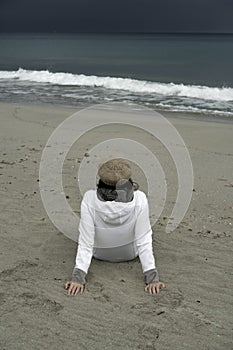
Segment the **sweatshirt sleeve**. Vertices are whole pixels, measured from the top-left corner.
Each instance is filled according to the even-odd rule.
[[[147,199],[144,193],[141,193],[142,198],[140,198],[140,206],[136,221],[135,228],[135,232],[136,244],[138,251],[139,257],[144,275],[144,279],[147,284],[155,281],[159,281],[159,278],[155,263],[153,252],[152,241],[152,231],[149,218],[149,208]]]
[[[94,214],[90,204],[88,203],[91,202],[87,200],[87,192],[83,198],[81,205],[81,215],[79,227],[79,235],[77,253],[75,263],[75,271],[80,270],[84,273],[87,274],[92,259],[95,233],[94,218]]]
[[[86,284],[86,273],[80,269],[76,268],[74,268],[72,275],[72,281],[74,281],[78,282],[82,284]]]

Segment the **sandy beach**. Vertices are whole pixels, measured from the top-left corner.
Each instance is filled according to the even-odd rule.
[[[42,151],[53,130],[67,117],[78,110],[73,108],[58,106],[41,106],[10,104],[0,104],[0,137],[1,149],[0,166],[1,200],[0,214],[1,218],[0,301],[0,346],[1,350],[78,349],[113,350],[128,349],[229,350],[233,348],[232,332],[233,328],[232,238],[233,216],[233,122],[217,122],[170,114],[166,116],[177,129],[188,147],[194,170],[194,187],[191,203],[184,219],[172,234],[165,234],[165,224],[174,203],[173,185],[176,181],[176,174],[170,170],[168,158],[164,157],[164,165],[169,184],[166,208],[153,228],[153,237],[154,250],[161,281],[166,282],[166,287],[158,296],[150,296],[144,292],[143,276],[139,260],[116,264],[93,260],[91,266],[85,293],[81,296],[69,297],[63,286],[70,277],[73,269],[77,245],[54,227],[47,215],[41,200],[39,186],[39,168]],[[80,140],[80,144],[72,151],[64,165],[64,187],[72,207],[79,212],[81,196],[78,191],[74,173],[78,166],[77,159],[81,160],[89,149],[112,132],[106,128],[94,130]],[[143,134],[128,135],[119,125],[120,138],[127,135],[139,141],[143,139]],[[145,182],[141,173],[136,171],[136,179],[145,190]],[[153,151],[154,141],[148,138],[145,142]]]

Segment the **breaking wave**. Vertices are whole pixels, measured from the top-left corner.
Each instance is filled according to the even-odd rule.
[[[106,89],[121,90],[127,91],[133,93],[141,94],[160,95],[168,97],[182,97],[213,101],[233,101],[233,88],[225,87],[212,87],[197,85],[190,85],[170,83],[164,83],[117,77],[104,77],[92,75],[76,74],[59,72],[53,73],[47,70],[27,70],[20,68],[16,71],[0,71],[0,79],[27,81],[31,82],[44,83],[56,85],[79,86],[102,87]]]

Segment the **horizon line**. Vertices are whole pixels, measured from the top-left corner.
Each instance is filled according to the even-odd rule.
[[[140,35],[147,34],[157,34],[162,35],[160,34],[171,35],[233,35],[233,32],[182,32],[172,32],[152,31],[139,32],[125,31],[120,32],[104,31],[99,31],[97,32],[93,31],[89,31],[69,32],[57,31],[53,30],[55,31],[41,31],[43,32],[37,31],[27,31],[7,32],[0,32],[0,34],[56,34],[106,34],[128,34],[137,35],[142,34]]]

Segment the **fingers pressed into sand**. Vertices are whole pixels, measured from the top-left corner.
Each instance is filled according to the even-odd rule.
[[[76,295],[76,291],[80,290],[79,289],[79,287],[75,285],[73,288],[72,296],[73,294],[73,296]]]
[[[151,287],[151,294],[156,294],[156,287],[157,286],[153,285]]]
[[[160,281],[159,288],[161,289],[166,287],[165,283],[161,282]]]
[[[80,291],[80,286],[76,286],[75,291],[74,289],[74,294],[72,295],[76,296]]]
[[[66,282],[66,284],[64,286],[65,289],[68,289],[70,284],[70,281]]]
[[[85,285],[79,284],[81,283],[73,282],[71,281],[69,285],[68,294],[69,295],[75,296],[79,293],[82,294],[85,288]]]
[[[69,288],[68,293],[69,295],[73,295],[73,293],[75,286],[73,283],[71,283]]]
[[[145,286],[144,290],[150,294],[151,294],[151,285],[149,284]]]
[[[157,294],[159,293],[161,289],[166,287],[164,283],[162,282],[158,282],[154,283],[151,283],[145,286],[144,290],[150,294],[152,295]]]

